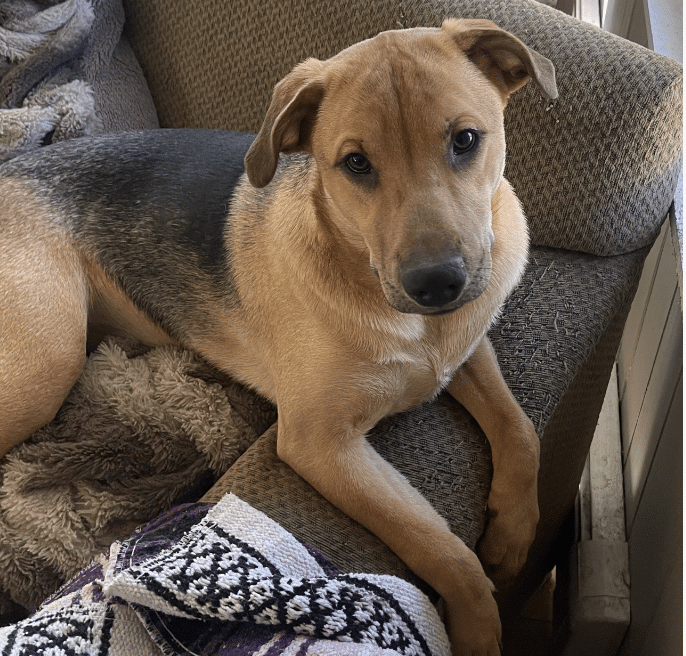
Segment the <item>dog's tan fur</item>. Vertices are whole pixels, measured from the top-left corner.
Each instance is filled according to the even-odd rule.
[[[417,405],[446,388],[479,422],[492,445],[494,472],[489,501],[490,521],[481,545],[481,558],[497,580],[510,578],[522,567],[538,518],[536,486],[539,448],[534,428],[504,383],[486,333],[525,267],[528,231],[519,203],[503,176],[505,147],[502,112],[509,94],[532,77],[550,98],[556,94],[551,64],[487,21],[446,21],[442,28],[388,32],[354,46],[328,61],[306,60],[277,86],[264,123],[246,158],[247,179],[240,182],[230,211],[233,227],[228,237],[240,307],[214,307],[210,324],[181,342],[267,395],[278,404],[278,454],[335,505],[375,533],[445,598],[447,623],[454,654],[499,654],[500,623],[491,585],[480,562],[415,489],[370,447],[364,436],[381,418]],[[49,228],[55,208],[33,197],[31,185],[9,180],[1,189],[16,216],[0,239],[3,311],[0,321],[2,396],[0,411],[0,455],[52,417],[79,373],[84,359],[86,299],[90,299],[92,324],[129,333],[151,344],[176,342],[135,306],[86,253]],[[403,291],[399,269],[409,257],[436,258],[448,249],[461,252],[467,273],[466,289],[444,315],[433,316]],[[463,165],[450,167],[445,148],[454,131],[469,128],[484,134],[478,154]],[[374,184],[362,184],[342,172],[341,161],[350,152],[363,152],[375,168]],[[267,191],[279,165],[279,153],[308,152],[310,157],[288,159]],[[36,298],[13,293],[15,286],[25,288],[27,275]],[[25,329],[46,321],[55,322],[39,331]],[[59,307],[45,308],[44,297],[54,298]],[[38,246],[31,234],[46,234]]]

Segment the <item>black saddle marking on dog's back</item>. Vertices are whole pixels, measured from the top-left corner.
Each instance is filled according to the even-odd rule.
[[[100,264],[136,304],[172,335],[182,337],[189,322],[203,322],[202,316],[189,316],[204,303],[213,302],[234,306],[238,301],[234,286],[230,254],[225,251],[225,232],[230,229],[228,209],[234,190],[244,169],[243,159],[254,137],[247,134],[202,130],[153,130],[106,135],[90,139],[78,139],[53,145],[12,161],[0,169],[1,174],[35,180],[63,212],[67,211],[76,239],[94,254]],[[184,317],[176,306],[184,308]]]

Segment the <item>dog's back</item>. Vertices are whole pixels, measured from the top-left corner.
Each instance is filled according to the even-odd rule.
[[[28,188],[34,201],[44,199],[51,207],[51,221],[62,220],[63,224],[57,229],[72,235],[81,255],[92,259],[125,293],[142,310],[161,325],[169,335],[180,338],[189,331],[189,322],[202,323],[202,316],[189,316],[189,309],[208,302],[229,305],[237,303],[232,285],[231,260],[225,245],[230,199],[244,169],[243,158],[253,139],[251,135],[205,130],[159,130],[108,135],[92,139],[79,139],[54,145],[9,162],[0,168],[0,190],[6,190],[9,183]],[[5,232],[12,223],[14,235],[22,229],[18,195],[0,191],[0,224]],[[28,239],[43,240],[47,230],[26,227]],[[12,246],[9,242],[0,248],[0,253]],[[177,312],[177,307],[184,307],[183,316]],[[154,287],[142,282],[155,280]]]

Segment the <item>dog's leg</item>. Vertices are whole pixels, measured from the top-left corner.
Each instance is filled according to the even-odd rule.
[[[0,246],[3,256],[0,284],[0,457],[54,417],[83,368],[86,354],[87,288],[83,274],[68,254],[34,239],[27,244],[4,249]]]
[[[433,586],[446,601],[446,622],[454,655],[494,656],[498,654],[501,629],[497,606],[492,595],[492,586],[476,556],[450,529],[425,498],[369,445],[361,430],[342,430],[339,412],[332,411],[326,416],[321,415],[324,404],[309,407],[309,411],[291,415],[280,403],[277,446],[279,456],[334,505],[378,536],[420,577]]]
[[[493,463],[493,477],[488,500],[489,520],[486,530],[478,546],[478,552],[491,578],[497,583],[506,583],[516,575],[523,565],[530,545],[533,540],[539,516],[537,492],[537,479],[540,451],[540,444],[532,423],[518,404],[503,378],[495,354],[488,338],[484,337],[470,358],[458,371],[447,389],[470,413],[482,428],[491,446]]]

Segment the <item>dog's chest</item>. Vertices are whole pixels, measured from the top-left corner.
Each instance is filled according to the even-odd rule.
[[[402,370],[405,380],[402,386],[407,405],[411,407],[428,400],[433,400],[450,382],[461,362],[447,359],[446,354],[428,354],[424,357],[416,357],[407,366],[403,366]]]
[[[391,395],[392,412],[403,411],[435,398],[451,381],[456,371],[468,355],[469,348],[455,348],[442,342],[437,343],[431,340],[419,340],[388,351],[385,358],[378,363],[380,366],[379,375],[387,380],[387,388]]]

